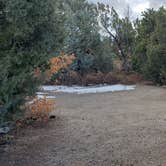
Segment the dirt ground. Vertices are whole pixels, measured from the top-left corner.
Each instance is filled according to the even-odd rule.
[[[52,121],[46,126],[34,129],[27,129],[10,145],[5,148],[5,152],[0,152],[0,166],[166,166],[166,89],[157,87],[147,86],[139,86],[133,91],[117,92],[113,93],[91,94],[78,95],[76,94],[56,94],[58,106],[55,114],[58,118]]]

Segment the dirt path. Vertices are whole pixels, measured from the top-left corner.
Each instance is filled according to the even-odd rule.
[[[50,124],[42,128],[28,130],[17,139],[14,145],[9,146],[0,158],[0,165],[3,166],[166,166],[166,89],[154,87],[142,86],[133,91],[111,93],[79,95],[73,94],[58,94],[57,103],[58,101],[58,111],[54,113],[60,117],[55,121],[50,122]]]

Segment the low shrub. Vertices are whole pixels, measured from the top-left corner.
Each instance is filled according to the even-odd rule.
[[[121,72],[111,72],[107,74],[106,74],[104,79],[104,83],[111,84],[119,84],[117,83],[126,84],[135,84],[139,83],[143,81],[143,79],[141,75],[133,72],[129,73]]]
[[[117,73],[110,72],[106,74],[104,78],[104,83],[109,84],[115,84],[119,83],[121,79],[119,77],[118,79]]]
[[[140,83],[144,81],[142,76],[140,74],[133,72],[128,73],[124,72],[114,72],[104,73],[100,72],[96,73],[89,73],[83,76],[82,76],[78,73],[74,71],[68,71],[65,73],[59,73],[59,75],[56,82],[52,82],[52,84],[69,85],[88,85],[105,84],[110,84],[110,85],[122,83],[120,84],[135,84]]]
[[[62,70],[63,70],[69,67],[73,62],[75,58],[75,55],[73,54],[69,55],[65,54],[61,54],[60,56],[54,57],[50,59],[50,68],[51,69],[47,70],[46,74],[47,72],[47,77],[50,81],[50,79],[54,79],[54,75],[55,75]],[[56,77],[55,78],[56,80]]]
[[[69,81],[70,85],[81,84],[82,80],[81,76],[79,76],[81,75],[74,71],[68,71],[67,75],[65,79],[65,84],[68,84]]]
[[[84,76],[82,84],[85,85],[90,85],[101,84],[105,83],[103,82],[104,80],[104,74],[100,72],[96,73],[91,73]]]
[[[41,99],[35,98],[32,103],[27,105],[26,108],[27,106],[27,112],[26,119],[30,119],[40,121],[47,121],[49,118],[50,113],[55,109],[55,101],[50,99],[47,99],[46,95],[43,99]]]

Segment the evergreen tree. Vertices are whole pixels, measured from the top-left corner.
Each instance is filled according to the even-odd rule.
[[[162,84],[166,84],[166,27],[166,11],[163,7],[158,10],[159,11],[154,11],[153,9],[147,10],[149,11],[144,12],[142,20],[141,19],[137,25],[137,34],[138,32],[137,40],[137,44],[135,56],[133,60],[133,65],[137,71],[139,71],[145,75],[148,78],[157,83]]]
[[[130,20],[129,21],[129,16],[121,19],[118,14],[114,9],[115,8],[110,9],[110,6],[98,3],[98,11],[100,16],[100,20],[101,24],[105,31],[109,36],[110,37],[110,41],[113,41],[117,49],[116,48],[116,53],[121,61],[122,61],[122,66],[124,71],[129,71],[131,68],[129,61],[130,58],[133,54],[134,47],[135,41],[135,31]]]
[[[92,70],[99,71],[103,71],[105,66],[106,65],[103,64],[108,63],[108,58],[102,58],[103,56],[103,46],[100,33],[99,34],[100,28],[98,22],[98,12],[96,6],[96,5],[88,3],[86,0],[70,0],[72,1],[67,1],[66,6],[66,11],[68,11],[68,15],[67,19],[66,26],[68,37],[67,37],[65,45],[66,45],[65,50],[69,53],[74,53],[77,57],[76,61],[75,62],[72,67],[72,69],[78,71],[81,75]],[[112,66],[112,62],[110,57],[110,70]],[[108,70],[108,65],[107,68]]]
[[[27,96],[33,95],[37,87],[38,83],[38,79],[34,77],[34,73],[35,69],[39,67],[43,72],[48,65],[48,60],[51,55],[60,47],[63,41],[63,11],[59,9],[60,1],[44,0],[1,0],[0,3],[0,23],[1,21],[0,28],[0,105],[6,108],[8,112],[12,113],[16,111],[20,108],[20,105]]]

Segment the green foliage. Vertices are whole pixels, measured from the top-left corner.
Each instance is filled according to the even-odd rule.
[[[134,70],[143,74],[148,78],[159,84],[166,84],[166,11],[163,7],[157,11],[150,9],[145,12],[140,20],[135,21],[135,30],[129,16],[124,18],[120,18],[117,12],[109,7],[102,4],[95,5],[85,0],[0,0],[0,122],[4,119],[3,117],[11,115],[16,112],[25,101],[28,96],[32,96],[41,82],[34,74],[35,70],[39,67],[43,72],[49,66],[48,61],[52,55],[58,54],[62,50],[68,54],[74,53],[77,57],[71,68],[83,75],[88,72],[94,71],[109,72],[113,69],[113,58],[117,55],[122,62],[124,71],[128,71],[131,69],[130,62],[132,58],[132,66]],[[103,38],[103,27],[108,36]]]
[[[133,58],[133,68],[137,71],[141,72],[142,73],[149,79],[150,79],[155,82],[161,84],[166,84],[166,32],[166,11],[164,8],[160,8],[157,12],[151,9],[144,13],[143,16],[142,20],[137,22],[137,32],[138,34],[137,39],[137,43],[135,51],[135,55]]]
[[[116,55],[115,54],[113,51],[113,49],[110,43],[110,39],[107,37],[103,37],[102,42],[101,40],[100,44],[98,48],[96,48],[98,54],[99,55],[95,56],[94,63],[94,68],[95,68],[99,71],[105,73],[107,73],[113,70],[113,60]]]
[[[115,8],[109,9],[111,8],[107,5],[102,4],[98,3],[98,10],[101,24],[107,34],[110,38],[110,41],[112,41],[116,48],[114,51],[122,61],[123,65],[123,70],[128,71],[130,70],[130,67],[129,60],[133,53],[134,48],[135,44],[135,31],[133,27],[132,23],[129,19],[129,16],[128,16],[124,18],[120,18],[118,14],[114,9]]]
[[[58,9],[59,1],[45,0],[35,0],[31,1],[23,0],[1,0],[0,5],[1,10],[0,15],[0,22],[1,20],[0,29],[0,105],[7,109],[9,114],[15,112],[20,108],[20,104],[22,104],[27,96],[32,96],[40,82],[34,75],[34,72],[37,67],[40,67],[43,71],[47,68],[48,64],[48,60],[52,53],[56,51],[62,43],[63,35],[63,23],[61,19],[63,20],[63,13]]]
[[[87,1],[83,0],[70,0],[66,5],[66,11],[68,11],[67,18],[66,26],[68,37],[66,38],[65,47],[66,52],[70,54],[73,53],[77,55],[77,59],[76,59],[74,64],[73,65],[73,70],[80,72],[80,74],[83,74],[91,70],[101,70],[99,71],[105,70],[105,63],[108,63],[108,59],[104,54],[103,50],[103,45],[99,31],[100,29],[98,22],[98,12],[96,9],[96,5],[92,4],[89,4]],[[110,60],[110,67],[112,64],[111,57]]]

